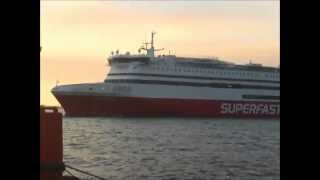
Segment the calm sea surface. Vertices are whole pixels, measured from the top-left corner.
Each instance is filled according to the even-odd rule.
[[[110,180],[152,179],[159,180],[218,179],[225,180],[229,179],[254,180],[275,180],[280,179],[280,120],[250,120],[228,119],[201,119],[157,118],[64,118],[64,160],[66,164],[92,173]],[[95,179],[88,176],[70,170],[75,176],[85,179]]]

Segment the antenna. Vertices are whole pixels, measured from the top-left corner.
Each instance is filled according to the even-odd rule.
[[[163,48],[159,49],[155,49],[154,51],[161,51],[165,49]]]
[[[148,44],[152,44],[151,43],[145,42],[143,43],[145,46],[146,51],[148,48]]]
[[[159,51],[164,50],[164,48],[160,49],[154,49],[154,35],[157,33],[153,31],[152,30],[151,37],[151,41],[149,44],[148,42],[142,43],[145,45],[141,45],[143,46],[138,50],[140,54],[140,50],[145,50],[147,52],[147,56],[154,57],[154,53],[155,51]],[[148,48],[148,44],[152,45],[150,46],[152,47]]]
[[[157,33],[153,31],[152,30],[151,37],[151,48],[154,48],[154,35]]]

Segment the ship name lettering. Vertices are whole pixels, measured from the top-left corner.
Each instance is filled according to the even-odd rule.
[[[262,115],[279,115],[280,113],[280,105],[278,104],[262,104],[264,103],[257,104],[245,103],[247,104],[241,103],[222,103],[221,106],[221,113],[224,114],[249,114]]]

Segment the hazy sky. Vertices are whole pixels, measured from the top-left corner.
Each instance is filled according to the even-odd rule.
[[[166,48],[161,53],[167,54],[169,50],[179,56],[199,56],[203,57],[214,56],[237,63],[246,63],[250,61],[276,67],[280,61],[279,53],[280,41],[280,2],[275,0],[261,1],[232,1],[228,0],[222,1],[114,1],[56,1],[42,0],[41,5],[41,44],[43,48],[41,54],[41,104],[50,105],[59,105],[49,90],[55,86],[57,79],[62,84],[103,81],[108,70],[105,62],[111,51],[119,50],[122,52],[129,51],[135,54],[142,43],[149,40],[151,30],[156,31],[155,44],[157,48]]]

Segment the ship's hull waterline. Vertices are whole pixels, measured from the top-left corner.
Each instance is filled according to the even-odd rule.
[[[278,118],[280,114],[280,104],[276,102],[232,101],[199,100],[191,99],[174,99],[152,98],[109,96],[75,95],[68,94],[66,95],[59,94],[61,95],[55,95],[58,100],[62,105],[66,112],[66,116],[77,117],[97,117],[101,116],[138,117],[162,117],[166,116],[175,117],[208,117],[253,118]]]

